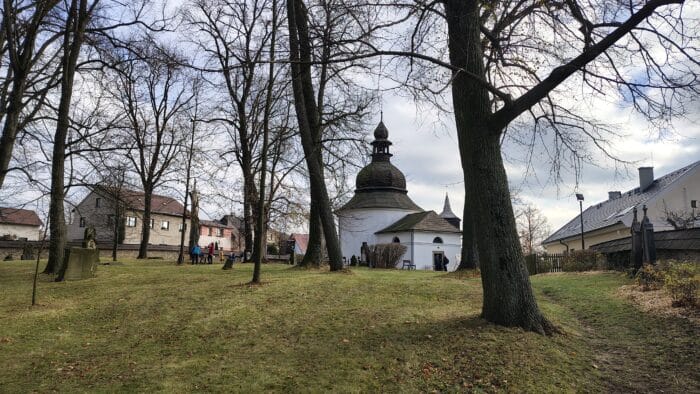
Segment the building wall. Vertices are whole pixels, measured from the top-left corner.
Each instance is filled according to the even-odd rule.
[[[453,271],[458,267],[461,251],[461,235],[458,233],[445,233],[423,232],[407,232],[384,234],[377,235],[377,243],[389,243],[393,242],[394,237],[398,237],[401,244],[407,247],[407,251],[396,266],[401,269],[402,260],[410,260],[416,265],[416,269],[425,270],[433,270],[433,252],[442,252],[449,259],[448,270]],[[432,242],[437,237],[441,237],[443,244]]]
[[[0,223],[0,236],[8,235],[15,236],[18,238],[25,238],[31,241],[39,240],[42,234],[39,226],[23,225],[18,224],[14,224]]]
[[[199,242],[200,246],[205,246],[211,243],[218,244],[219,248],[228,251],[239,251],[237,233],[234,229],[224,228],[222,236],[217,236],[217,228],[204,225],[202,225],[200,229],[200,235]],[[236,236],[236,240],[232,242],[232,235]],[[211,228],[211,235],[208,235]]]
[[[630,236],[630,228],[621,223],[610,227],[590,232],[584,233],[584,238],[586,249],[587,249],[592,245],[617,239],[628,237]],[[556,241],[556,242],[545,244],[543,245],[547,252],[548,253],[563,253],[567,251],[567,247]],[[581,239],[579,235],[562,240],[568,247],[569,251],[576,250],[581,250]]]
[[[79,241],[83,239],[85,227],[92,225],[96,231],[96,238],[98,242],[111,242],[114,230],[110,217],[114,212],[114,205],[111,200],[92,191],[71,213],[67,227],[69,240]],[[156,245],[180,245],[180,233],[179,229],[182,222],[181,216],[166,215],[152,212],[153,226],[150,233],[149,244]],[[143,211],[127,210],[124,216],[135,218],[135,226],[125,226],[125,235],[124,244],[139,244],[141,240]],[[163,221],[169,222],[169,229],[161,229]],[[185,234],[185,245],[189,240],[189,232]],[[190,220],[186,218],[186,227],[190,226]],[[99,208],[95,201],[100,198]]]
[[[696,200],[697,207],[700,207],[700,168],[696,168],[694,171],[682,177],[670,188],[661,195],[656,196],[649,201],[648,206],[648,215],[654,224],[655,231],[670,230],[674,229],[666,220],[666,212],[669,211],[676,213],[684,213],[688,215],[692,214],[691,201]],[[695,211],[696,215],[700,210],[696,208]],[[641,216],[641,207],[639,207]]]
[[[360,251],[363,241],[370,245],[378,243],[375,232],[383,229],[394,223],[408,214],[417,212],[419,211],[392,209],[362,209],[360,210],[343,211],[337,215],[342,255],[349,261],[353,255],[360,257]]]

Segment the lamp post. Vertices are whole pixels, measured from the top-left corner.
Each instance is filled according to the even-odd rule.
[[[580,211],[581,231],[581,249],[583,250],[585,249],[584,232],[583,222],[582,209],[582,203],[584,200],[584,195],[580,193],[576,193],[576,197],[579,202],[580,206]]]

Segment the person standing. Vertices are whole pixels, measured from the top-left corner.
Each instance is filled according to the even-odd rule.
[[[192,264],[198,264],[199,256],[201,252],[199,245],[195,244],[192,248],[191,252]]]
[[[214,243],[210,243],[208,247],[208,253],[207,260],[208,264],[212,264],[213,263],[214,247]]]

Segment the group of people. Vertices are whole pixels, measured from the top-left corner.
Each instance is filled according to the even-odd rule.
[[[214,243],[210,243],[209,245],[203,248],[196,244],[192,248],[190,252],[191,260],[191,264],[213,264],[214,250],[215,250]]]

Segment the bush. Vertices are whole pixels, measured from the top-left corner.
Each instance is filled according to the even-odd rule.
[[[377,268],[395,268],[400,258],[405,254],[407,247],[396,243],[391,243],[389,244],[378,244],[369,246],[370,252],[370,257],[369,257],[372,267]]]
[[[599,253],[589,250],[583,250],[579,251],[574,251],[565,256],[562,262],[562,270],[566,272],[577,272],[590,271],[604,268],[604,257]]]
[[[277,255],[279,254],[279,250],[276,244],[268,244],[266,248],[267,254],[270,255]]]
[[[687,306],[689,307],[698,306],[698,293],[700,290],[700,278],[697,272],[697,268],[694,264],[684,263],[677,263],[671,265],[665,277],[665,287],[669,292],[673,301],[673,306]]]
[[[665,273],[662,267],[645,264],[637,273],[635,276],[635,281],[637,285],[641,287],[642,291],[659,290],[664,284],[665,277]]]

